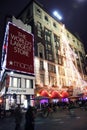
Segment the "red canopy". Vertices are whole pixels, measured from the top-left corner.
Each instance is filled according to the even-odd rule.
[[[49,95],[47,91],[48,90],[42,90],[40,93],[41,96],[49,97]]]
[[[54,90],[54,91],[51,92],[50,95],[51,93],[51,98],[60,98],[61,97],[59,92]]]
[[[65,98],[69,97],[69,93],[67,91],[63,91],[62,93],[62,97]]]

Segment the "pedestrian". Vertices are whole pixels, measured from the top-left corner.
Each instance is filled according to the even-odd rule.
[[[29,106],[26,113],[25,114],[25,130],[34,130],[34,118],[33,107]]]
[[[19,103],[18,105],[15,109],[14,113],[15,119],[15,130],[20,130],[20,128],[22,120],[22,113],[21,108]]]

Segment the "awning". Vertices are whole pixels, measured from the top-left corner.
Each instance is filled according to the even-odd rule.
[[[41,91],[40,92],[40,96],[49,97],[49,95],[47,91],[48,90],[43,90]]]
[[[50,95],[51,98],[60,98],[61,97],[59,92],[54,90],[54,91],[51,92]]]
[[[61,96],[62,94],[62,98],[66,98],[69,97],[69,93],[66,91],[62,91]]]

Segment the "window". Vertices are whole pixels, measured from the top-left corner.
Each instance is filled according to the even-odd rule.
[[[46,56],[47,60],[52,61],[53,57],[52,58],[52,54],[50,54],[47,52],[46,51]]]
[[[48,18],[45,14],[45,19],[48,23]]]
[[[45,85],[44,84],[44,74],[40,74],[40,80],[41,84]]]
[[[38,43],[38,55],[40,58],[44,58],[44,45],[43,47],[42,43]]]
[[[45,28],[45,43],[46,55],[46,59],[52,61],[53,59],[53,53],[51,40],[51,36],[52,32],[49,30]]]
[[[54,42],[55,48],[56,60],[58,64],[58,55],[60,52],[60,37],[54,34]]]
[[[40,22],[37,22],[37,33],[38,37],[42,37],[42,26]]]
[[[72,40],[75,44],[76,41],[75,37],[72,37]]]
[[[56,28],[57,27],[55,22],[53,22],[53,26]]]
[[[49,64],[48,62],[48,71],[51,72],[56,73],[55,65]]]
[[[40,70],[44,70],[44,68],[43,61],[40,61]]]
[[[10,78],[10,85],[11,87],[20,88],[21,86],[21,78],[11,77]]]
[[[19,89],[21,86],[21,79],[19,78],[17,78],[17,85]]]
[[[33,88],[33,80],[25,79],[25,88]]]
[[[65,86],[66,85],[66,81],[64,77],[60,77],[60,82],[62,86]]]
[[[61,86],[65,86],[66,85],[66,81],[65,78],[60,76],[59,79],[59,83]]]
[[[65,73],[64,68],[60,66],[58,66],[59,75],[63,75],[64,77]]]
[[[40,9],[37,8],[37,13],[41,14],[39,13],[41,13]]]
[[[45,40],[49,42],[51,42],[51,31],[45,28]]]
[[[41,10],[37,7],[36,6],[36,11],[35,11],[37,16],[40,18],[41,18],[41,14],[42,14]]]
[[[67,33],[67,37],[70,38],[69,33]]]
[[[49,45],[47,47],[50,52],[51,49],[51,45],[47,44]]]
[[[79,41],[77,41],[77,46],[79,46]]]
[[[13,87],[17,87],[17,78],[13,78]]]
[[[51,86],[56,85],[57,85],[57,81],[55,76],[49,76],[49,82]]]
[[[42,58],[43,58],[43,56],[42,52],[39,52],[39,57]]]
[[[60,37],[58,37],[58,36],[54,34],[54,37],[55,49],[57,49],[57,51],[60,47]]]
[[[58,64],[61,65],[63,64],[63,57],[59,55],[58,56]]]

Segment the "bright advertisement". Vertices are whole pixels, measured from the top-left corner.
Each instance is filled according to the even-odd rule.
[[[33,42],[33,35],[28,33],[28,32],[25,31],[20,28],[19,28],[11,23],[9,23],[9,29],[8,42],[7,57],[6,68],[9,69],[22,72],[34,74],[34,57]]]

